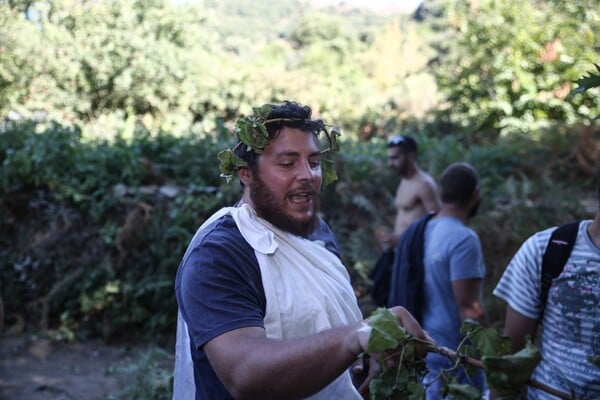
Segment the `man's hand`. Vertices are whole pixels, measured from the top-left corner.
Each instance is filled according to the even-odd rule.
[[[389,309],[389,311],[396,315],[399,325],[403,327],[409,334],[428,343],[435,344],[435,342],[422,328],[418,321],[403,307],[397,306]],[[427,343],[416,342],[415,346],[417,353],[421,358],[425,357],[428,351],[428,347]]]
[[[377,377],[382,371],[379,358],[372,357],[368,354],[364,354],[351,369],[353,381],[359,392],[364,399],[369,399],[370,395],[369,385],[371,381]]]
[[[365,399],[369,399],[369,385],[371,381],[379,375],[382,371],[381,363],[385,360],[387,368],[394,368],[394,357],[389,357],[387,352],[364,354],[356,365],[352,367],[353,378],[358,387],[359,392]],[[427,334],[413,316],[403,307],[398,306],[389,309],[397,318],[398,324],[404,328],[410,334],[426,342],[435,343]],[[355,332],[356,347],[360,348],[360,352],[368,353],[368,345],[370,334],[372,330],[367,320],[362,321]],[[427,343],[423,343],[415,342],[415,348],[419,357],[424,357],[427,353]],[[390,349],[390,352],[395,351],[395,349]]]
[[[415,343],[417,352],[420,357],[424,357],[427,352],[427,342],[434,344],[434,340],[424,331],[416,319],[403,307],[397,306],[389,309],[390,312],[396,316],[398,325],[404,328],[408,333],[416,338],[420,339],[423,343],[419,342]],[[369,340],[372,328],[369,324],[369,320],[365,319],[356,327],[349,340],[349,344],[351,351],[358,355],[368,351]]]

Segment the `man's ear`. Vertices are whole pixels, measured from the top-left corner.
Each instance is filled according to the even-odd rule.
[[[239,167],[238,170],[238,176],[240,180],[244,186],[249,186],[252,180],[252,174],[249,168],[247,167]]]

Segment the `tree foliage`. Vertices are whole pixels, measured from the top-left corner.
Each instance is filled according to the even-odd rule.
[[[590,123],[600,112],[600,97],[594,93],[578,98],[566,99],[575,81],[598,59],[597,33],[600,28],[600,15],[595,1],[578,2],[577,5],[558,1],[537,2],[533,1],[509,1],[499,2],[486,0],[477,2],[478,8],[471,7],[465,2],[450,2],[447,8],[455,35],[439,44],[447,53],[436,70],[436,76],[441,90],[445,93],[446,103],[441,115],[470,142],[494,141],[501,135],[528,135],[539,136],[544,128],[556,123]]]
[[[5,104],[26,117],[35,112],[43,112],[60,121],[89,125],[109,115],[125,121],[129,117],[142,119],[151,129],[189,126],[191,121],[182,111],[190,108],[198,100],[192,91],[180,91],[179,87],[195,86],[199,90],[200,77],[209,78],[211,73],[210,35],[202,36],[198,30],[203,18],[201,14],[184,12],[171,6],[167,1],[141,1],[131,2],[114,0],[106,2],[58,0],[51,2],[31,1],[26,11],[1,6],[8,23],[3,25],[2,34],[13,31],[20,33],[10,35],[9,47],[15,51],[10,55],[20,64],[27,65],[18,78],[12,75],[6,80],[15,93],[8,100],[3,96]]]
[[[391,68],[378,68],[385,59],[406,71],[407,60],[391,55],[401,42],[419,43],[423,40],[414,35],[407,41],[410,30],[395,16],[375,19],[355,13],[347,15],[314,11],[305,3],[292,0],[275,4],[260,2],[210,1],[176,5],[166,0],[128,2],[121,0],[102,1],[40,0],[24,2],[0,2],[0,16],[4,22],[0,28],[4,51],[0,53],[0,113],[5,115],[12,111],[26,117],[45,115],[62,122],[83,125],[94,135],[123,130],[130,132],[137,121],[152,130],[158,129],[180,132],[190,127],[204,133],[213,133],[221,121],[231,123],[241,114],[248,114],[256,104],[292,99],[311,105],[325,119],[344,121],[345,127],[355,128],[376,110],[384,111],[385,119],[394,119],[396,113],[408,107],[405,99],[399,108],[399,89],[406,74],[390,74]],[[396,36],[382,36],[371,51],[373,37],[387,26]],[[390,49],[387,55],[378,58],[373,52],[379,49]]]

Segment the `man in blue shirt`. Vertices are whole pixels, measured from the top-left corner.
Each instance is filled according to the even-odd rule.
[[[425,229],[424,250],[424,283],[425,299],[422,311],[422,326],[439,345],[455,350],[463,339],[460,329],[463,321],[467,318],[482,322],[484,318],[484,312],[481,300],[482,280],[485,274],[485,269],[480,241],[476,233],[464,224],[476,214],[480,203],[478,178],[475,169],[467,163],[455,163],[448,166],[441,176],[440,183],[442,206],[439,212],[430,220]],[[429,370],[425,383],[437,377],[441,369],[450,368],[453,362],[437,354],[430,353],[426,358]],[[460,383],[471,383],[483,392],[485,388],[483,371],[478,371],[472,376],[467,376],[464,369],[460,368],[454,373]],[[427,399],[442,399],[440,392],[441,383],[438,378],[429,386],[427,392]]]

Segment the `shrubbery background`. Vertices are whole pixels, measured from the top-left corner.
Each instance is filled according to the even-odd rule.
[[[322,213],[337,235],[357,295],[365,313],[371,311],[368,274],[378,255],[374,231],[392,223],[392,199],[398,180],[387,171],[385,138],[393,133],[411,133],[419,140],[419,164],[436,178],[449,163],[460,160],[472,163],[481,175],[483,202],[480,215],[471,222],[482,239],[488,271],[484,296],[491,322],[499,325],[503,311],[490,291],[519,244],[534,231],[575,218],[591,217],[597,208],[594,174],[600,159],[600,133],[597,123],[600,101],[598,87],[568,98],[574,83],[598,61],[600,17],[594,0],[566,4],[562,1],[498,2],[426,1],[416,15],[385,16],[344,9],[318,10],[301,1],[200,1],[178,5],[165,1],[133,1],[80,2],[58,1],[0,2],[0,117],[0,292],[6,308],[7,327],[46,332],[59,339],[102,337],[108,341],[127,336],[166,344],[174,338],[176,311],[173,283],[179,261],[196,228],[217,208],[234,203],[240,195],[239,183],[226,184],[219,178],[216,152],[233,144],[230,130],[237,117],[266,102],[293,99],[312,106],[318,116],[342,128],[343,135],[336,167],[340,180],[323,190]]]
[[[176,269],[187,244],[196,229],[210,213],[237,200],[240,193],[239,182],[225,183],[219,178],[216,153],[232,143],[229,135],[199,138],[195,136],[175,137],[165,134],[154,136],[140,129],[129,139],[82,141],[80,131],[55,124],[43,125],[25,123],[6,126],[0,137],[0,153],[4,153],[0,196],[2,294],[10,324],[22,319],[33,329],[53,329],[61,337],[70,339],[102,336],[108,340],[135,332],[137,337],[155,340],[160,337],[168,340],[173,335],[176,312],[173,285]],[[592,177],[578,179],[575,185],[568,185],[570,177],[580,174],[565,143],[569,138],[557,138],[557,148],[503,143],[493,147],[472,146],[467,150],[451,137],[446,138],[421,140],[421,165],[438,177],[444,167],[453,160],[465,160],[475,165],[481,175],[483,198],[482,211],[472,224],[481,236],[485,250],[490,284],[496,281],[507,261],[525,236],[539,228],[577,217],[590,216],[593,210],[585,210],[581,199],[594,199]],[[378,255],[374,230],[390,224],[392,198],[397,181],[386,170],[384,141],[361,142],[345,140],[336,167],[340,179],[325,189],[322,198],[322,213],[337,235],[357,293],[366,313],[370,306],[368,273]],[[562,160],[572,168],[546,169],[546,162],[552,159]],[[487,288],[487,305],[494,318],[500,313]]]

